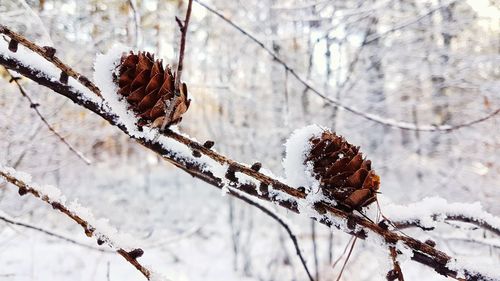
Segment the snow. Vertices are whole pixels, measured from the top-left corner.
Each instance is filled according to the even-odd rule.
[[[158,272],[152,271],[150,271],[150,276],[149,281],[166,281],[170,280],[162,274]]]
[[[286,179],[286,183],[297,188],[302,186],[309,190],[318,190],[319,186],[319,182],[313,177],[311,163],[304,164],[306,158],[311,148],[310,139],[314,137],[319,137],[325,129],[318,125],[310,125],[299,129],[295,130],[291,135],[286,142],[286,156],[282,162],[285,171]]]
[[[385,215],[393,221],[402,222],[417,222],[424,227],[434,227],[438,224],[436,223],[444,220],[448,216],[462,216],[467,217],[479,222],[484,222],[489,224],[495,228],[500,230],[500,218],[492,215],[484,210],[480,202],[470,203],[450,203],[445,199],[438,197],[427,197],[420,201],[406,205],[390,204],[385,196],[379,196],[379,201],[381,205],[382,211]]]
[[[464,260],[452,259],[447,263],[447,267],[452,270],[457,271],[457,278],[465,278],[469,275],[480,274],[486,277],[485,281],[491,281],[500,280],[500,272],[497,267],[475,262],[466,261]]]
[[[395,247],[397,251],[402,252],[399,254],[398,252],[397,259],[400,263],[410,261],[413,256],[413,251],[401,241],[399,241],[396,243],[396,247]]]
[[[215,170],[219,171],[218,176],[222,178],[225,171],[221,165],[215,161],[204,155],[198,158],[192,156],[192,149],[186,145],[170,138],[164,136],[160,134],[158,129],[145,126],[139,129],[137,125],[138,120],[134,113],[128,109],[128,105],[127,101],[117,94],[118,87],[113,80],[113,73],[117,72],[117,67],[120,62],[122,54],[131,50],[131,49],[122,45],[115,45],[106,54],[97,54],[94,66],[94,79],[97,85],[101,90],[105,102],[109,107],[113,113],[117,115],[117,123],[125,126],[129,135],[139,139],[143,139],[160,143],[166,149],[172,152],[174,157],[181,161],[188,160],[192,162],[199,163],[201,167],[205,166],[211,171]],[[183,134],[182,135],[193,140],[195,140]]]
[[[127,129],[132,130],[137,119],[133,113],[129,111],[127,102],[120,97],[117,93],[118,89],[118,85],[113,80],[113,74],[116,74],[119,63],[123,54],[131,50],[131,48],[116,43],[106,54],[97,54],[94,64],[94,72],[93,77],[97,86],[101,91],[101,93],[105,101],[114,113],[118,115],[122,124],[127,125]]]
[[[58,81],[60,76],[61,70],[41,56],[20,44],[18,44],[18,48],[16,52],[13,52],[8,49],[8,43],[4,40],[0,40],[0,56],[7,58],[15,59],[25,66],[29,67],[31,69],[40,71],[42,76],[51,81]],[[88,100],[98,104],[101,104],[101,99],[79,82],[72,77],[68,77],[68,85],[80,92],[79,98],[83,100]]]
[[[123,234],[119,234],[117,229],[109,224],[108,219],[96,219],[92,212],[88,209],[80,205],[76,199],[68,204],[66,203],[67,199],[58,188],[50,185],[41,185],[32,181],[31,176],[23,172],[19,172],[10,167],[5,167],[0,165],[0,171],[8,176],[18,179],[20,181],[29,188],[39,193],[40,197],[48,201],[48,203],[58,203],[64,206],[73,214],[88,222],[91,227],[95,228],[93,236],[106,242],[111,248],[116,249],[121,248],[127,250],[132,250],[137,248],[133,246],[138,244],[131,236]]]
[[[115,70],[121,54],[128,49],[119,46],[113,48],[105,55],[98,55],[96,60],[94,78],[101,90],[106,103],[113,112],[117,114],[117,122],[124,125],[132,136],[152,141],[158,141],[162,146],[171,151],[180,160],[186,160],[197,162],[223,180],[224,185],[222,189],[224,195],[230,188],[229,181],[224,177],[229,165],[218,163],[204,155],[199,158],[192,157],[192,149],[181,143],[163,136],[158,136],[158,130],[145,128],[141,131],[137,128],[135,115],[127,109],[127,103],[116,94],[117,88],[112,79],[112,75]],[[311,207],[314,202],[324,199],[316,181],[312,175],[312,168],[309,162],[304,165],[305,158],[311,147],[309,142],[310,138],[319,136],[324,129],[316,124],[295,131],[288,140],[286,146],[286,156],[283,161],[286,177],[285,182],[296,188],[302,186],[306,187],[310,191],[305,200],[297,200],[269,185],[270,194],[279,201],[296,200],[298,205],[300,213],[308,217],[318,218],[323,217]],[[385,214],[392,219],[402,221],[413,221],[418,220],[423,226],[435,226],[435,214],[464,214],[484,221],[496,227],[500,226],[499,219],[483,211],[480,204],[451,204],[440,198],[428,198],[421,202],[404,206],[383,204]],[[76,200],[68,204],[71,211],[86,219],[96,229],[94,236],[103,240],[112,246],[131,250],[133,243],[131,238],[118,233],[117,229],[111,226],[107,219],[96,219],[89,209],[82,207]],[[17,53],[12,53],[6,49],[6,45],[0,42],[0,55],[7,56],[14,56],[22,62],[35,68],[40,67],[49,79],[57,79],[60,71],[48,62],[28,52],[23,53],[21,45]],[[66,198],[62,194],[60,190],[52,186],[37,186],[37,190],[44,196],[48,197],[50,202],[65,202]],[[93,93],[90,92],[77,81],[70,79],[69,84],[82,93],[82,97],[94,97]],[[346,221],[327,214],[332,224],[343,230],[347,230]],[[243,173],[236,172],[236,176],[241,183],[252,183],[258,185],[257,181]],[[412,257],[406,246],[399,243],[396,247],[404,254],[400,257],[402,262]],[[10,170],[13,173],[31,182],[29,175]],[[275,177],[270,171],[262,170],[263,173]],[[379,241],[382,249],[386,246],[383,242]],[[450,264],[459,268],[459,264]],[[376,235],[369,235],[373,240]]]

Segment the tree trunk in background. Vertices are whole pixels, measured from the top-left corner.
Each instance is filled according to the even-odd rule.
[[[450,27],[453,20],[453,10],[454,4],[450,4],[440,9],[439,13],[441,20],[437,25],[441,31],[441,38],[438,38],[435,42],[437,48],[441,48],[441,53],[439,56],[439,62],[431,69],[432,95],[432,99],[434,104],[432,110],[437,124],[441,125],[449,123],[451,116],[449,109],[445,72],[448,68],[450,51],[451,51],[451,41],[453,37],[446,30]],[[434,134],[432,140],[433,144],[433,148],[437,148],[441,141],[441,134]],[[443,5],[443,1],[440,0],[438,4]],[[440,45],[438,41],[441,41],[443,47],[439,47]],[[432,149],[431,152],[435,152],[437,150]]]
[[[370,42],[370,43],[364,47],[368,57],[368,69],[366,69],[366,78],[368,82],[368,100],[370,104],[367,111],[378,114],[382,114],[387,111],[385,108],[385,100],[386,100],[384,88],[384,80],[385,76],[382,63],[381,47],[379,38]],[[370,148],[373,152],[381,147],[384,140],[384,136],[387,134],[388,128],[384,126],[376,125],[377,130],[371,134],[370,141]],[[366,36],[369,38],[376,38],[378,35],[377,26],[378,28],[378,18],[375,16],[370,16],[368,20],[368,24]],[[383,156],[386,153],[382,153]]]

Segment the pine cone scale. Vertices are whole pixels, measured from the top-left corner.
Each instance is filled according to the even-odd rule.
[[[161,60],[155,60],[152,54],[145,52],[140,52],[137,54],[131,53],[123,55],[118,70],[118,74],[115,78],[115,81],[118,85],[118,94],[124,96],[128,103],[130,108],[135,112],[140,119],[137,124],[141,126],[148,125],[154,127],[158,127],[162,125],[166,122],[167,126],[177,123],[182,119],[181,116],[188,110],[190,103],[188,99],[186,86],[183,84],[178,96],[175,95],[174,85],[175,77],[172,73],[168,65],[164,69]],[[171,110],[168,117],[165,105],[174,102],[173,107],[167,107]]]
[[[348,210],[359,209],[366,206],[376,200],[376,194],[380,184],[380,179],[371,168],[371,161],[364,159],[358,147],[351,145],[343,138],[338,136],[334,133],[325,130],[321,136],[310,139],[311,148],[306,158],[305,163],[312,163],[313,169],[313,176],[319,180],[320,187],[325,195],[339,203],[339,207]]]

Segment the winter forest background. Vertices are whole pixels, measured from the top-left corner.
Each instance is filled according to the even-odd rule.
[[[476,124],[449,131],[438,130],[422,131],[411,129],[464,124],[487,116],[500,106],[500,2],[496,0],[369,0],[324,1],[320,0],[210,1],[205,2],[259,40],[321,94],[357,110],[366,116],[340,109],[305,86],[288,70],[248,37],[195,2],[188,33],[183,79],[189,86],[192,103],[178,129],[201,141],[214,140],[216,150],[238,161],[250,164],[257,161],[277,175],[284,176],[281,162],[285,154],[284,142],[294,130],[310,124],[319,124],[332,129],[361,148],[381,177],[381,194],[391,201],[403,205],[433,196],[445,198],[448,202],[481,202],[484,210],[500,217],[500,120],[497,115]],[[0,163],[30,173],[36,182],[56,185],[69,197],[92,210],[97,217],[105,217],[122,232],[132,235],[147,253],[142,260],[173,280],[307,280],[307,276],[286,233],[280,225],[258,210],[194,178],[164,161],[94,114],[28,79],[19,80],[49,123],[75,148],[92,161],[89,166],[65,146],[39,119],[4,69],[0,67]],[[40,45],[54,46],[62,60],[90,78],[96,53],[104,53],[117,42],[152,52],[174,66],[177,60],[180,33],[174,17],[184,17],[187,0],[0,0],[0,22]],[[139,272],[114,253],[85,237],[80,227],[42,202],[26,196],[22,197],[0,180],[0,217],[46,229],[89,246],[78,245],[35,230],[0,220],[0,280],[143,280]],[[342,255],[351,236],[269,204],[293,229],[308,266],[316,280],[336,280],[342,265],[331,266]],[[421,240],[433,239],[439,248],[456,257],[487,267],[500,275],[500,239],[484,229],[444,224],[430,232],[410,228],[405,233]],[[383,280],[391,265],[389,256],[376,245],[361,240],[356,243],[341,280]],[[410,261],[401,261],[406,280],[446,280],[430,269]]]

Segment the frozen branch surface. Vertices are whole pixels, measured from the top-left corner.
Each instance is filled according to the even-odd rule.
[[[96,95],[100,93],[90,88],[83,88],[71,83],[63,83],[52,74],[37,66],[45,62],[42,58],[31,57],[28,61],[19,54],[31,53],[21,48],[16,52],[9,52],[6,42],[0,42],[0,63],[34,81],[68,98],[100,116],[142,145],[189,174],[233,195],[241,193],[274,203],[286,209],[309,217],[329,227],[335,227],[351,235],[376,243],[385,248],[398,244],[398,251],[403,247],[412,260],[432,268],[442,275],[469,280],[500,280],[494,273],[478,270],[473,265],[464,266],[445,253],[427,244],[377,224],[360,216],[337,209],[332,203],[316,196],[309,196],[303,191],[287,184],[281,179],[262,169],[253,169],[248,165],[239,163],[204,146],[193,139],[168,129],[158,137],[158,129],[137,128],[135,117],[127,111],[125,103],[119,100],[116,93],[101,87],[105,103]],[[33,43],[24,45],[29,48]],[[110,71],[107,75],[112,76]]]

